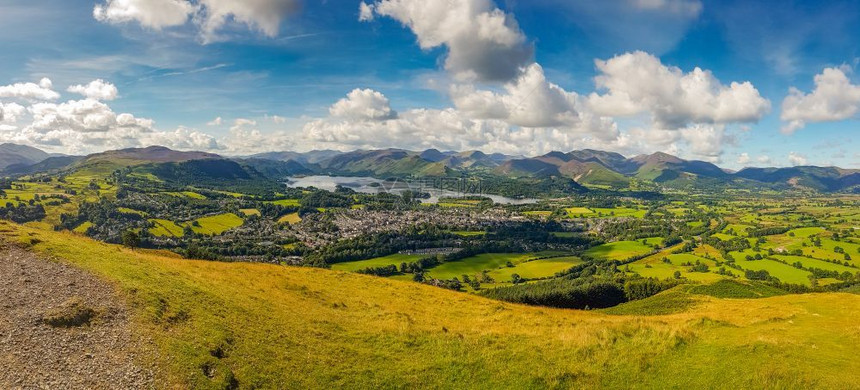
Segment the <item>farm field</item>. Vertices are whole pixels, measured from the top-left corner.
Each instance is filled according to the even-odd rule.
[[[265,203],[275,204],[275,205],[291,207],[290,206],[296,207],[300,206],[299,199],[281,199],[283,200],[268,201]]]
[[[804,270],[798,269],[791,266],[767,259],[754,261],[742,260],[738,257],[736,264],[746,270],[753,270],[757,271],[766,270],[773,276],[779,278],[782,282],[805,285],[811,285],[809,277],[812,274]]]
[[[301,222],[301,218],[298,213],[290,213],[284,215],[278,219],[278,222],[281,223],[293,224]]]
[[[150,229],[150,233],[156,236],[176,237],[180,237],[184,235],[184,231],[182,227],[172,221],[161,219],[151,219],[148,221],[154,224],[154,228]]]
[[[220,234],[230,229],[241,226],[244,222],[242,218],[232,213],[226,213],[222,214],[200,218],[195,220],[200,226],[191,225],[192,230],[195,232],[209,235],[216,234]]]
[[[332,270],[352,272],[367,268],[381,267],[391,265],[399,265],[404,262],[408,263],[416,261],[426,256],[423,255],[415,255],[396,254],[392,255],[365,260],[336,263],[331,265]]]
[[[513,267],[508,267],[498,268],[488,273],[497,282],[507,282],[511,280],[513,274],[516,274],[525,279],[536,279],[550,277],[558,273],[570,269],[571,267],[584,263],[580,258],[572,256],[564,256],[545,259],[540,259],[527,261],[517,264]]]
[[[646,254],[654,250],[652,247],[643,244],[639,241],[619,241],[601,245],[588,249],[584,254],[587,256],[600,260],[624,260],[636,256]]]

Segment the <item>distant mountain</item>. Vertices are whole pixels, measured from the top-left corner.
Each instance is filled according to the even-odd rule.
[[[837,191],[853,187],[860,186],[860,170],[853,170],[830,167],[799,166],[787,168],[745,168],[735,174],[735,176],[760,182],[792,187],[806,187],[821,191]]]
[[[398,176],[410,175],[417,176],[446,176],[449,172],[448,167],[442,162],[436,162],[425,160],[417,153],[399,149],[368,150],[361,150],[340,154],[320,162],[320,168],[322,172],[332,174],[372,175],[379,176],[393,175]]]
[[[558,166],[541,160],[531,158],[533,159],[517,159],[506,161],[495,170],[496,173],[506,176],[533,177],[546,177],[559,176]]]
[[[857,170],[813,167],[778,168],[748,168],[736,173],[705,161],[687,160],[662,152],[628,158],[618,153],[589,149],[567,152],[555,151],[536,157],[518,157],[501,154],[487,154],[480,151],[453,152],[430,149],[418,152],[399,149],[383,149],[324,153],[318,151],[312,160],[307,153],[282,152],[259,155],[255,158],[291,161],[290,166],[262,167],[260,163],[253,163],[260,171],[272,175],[281,172],[293,174],[324,174],[390,176],[446,176],[463,173],[495,175],[510,178],[528,178],[543,179],[557,177],[567,178],[588,186],[620,189],[629,188],[634,180],[653,183],[659,186],[686,189],[710,189],[720,187],[752,188],[758,186],[781,188],[802,187],[825,191],[840,191],[859,186],[860,174]]]
[[[0,169],[4,169],[10,166],[26,166],[36,164],[52,156],[50,154],[34,147],[9,143],[0,144]]]
[[[204,159],[218,159],[223,158],[219,155],[205,152],[191,151],[177,151],[161,146],[150,146],[143,148],[131,148],[108,151],[87,156],[84,160],[88,162],[107,160],[117,162],[123,162],[129,165],[134,165],[148,163],[181,162]]]
[[[14,164],[3,169],[3,173],[9,175],[23,175],[41,172],[47,172],[61,170],[83,159],[83,156],[57,156],[55,157],[51,157],[34,164]]]
[[[175,151],[161,146],[115,150],[82,157],[66,156],[52,156],[35,148],[5,143],[0,148],[0,162],[8,164],[0,168],[7,176],[63,170],[87,170],[106,174],[124,167],[152,166],[148,170],[168,180],[192,180],[195,174],[206,180],[252,180],[262,177],[278,180],[288,176],[321,174],[332,175],[388,177],[436,177],[459,176],[464,174],[494,176],[507,179],[530,179],[536,182],[549,180],[571,180],[586,186],[620,189],[630,188],[634,183],[651,183],[656,186],[684,189],[748,188],[763,187],[775,189],[804,188],[825,192],[848,191],[860,192],[860,170],[809,166],[785,168],[746,168],[736,172],[725,170],[709,162],[684,159],[662,152],[628,158],[618,153],[587,149],[568,152],[555,151],[536,157],[519,157],[500,154],[487,154],[480,151],[453,152],[430,149],[418,152],[400,149],[359,150],[348,152],[325,150],[301,153],[288,151],[257,154],[247,158],[229,159],[212,153]]]
[[[681,179],[686,180],[693,180],[699,177],[725,179],[730,175],[714,164],[702,161],[690,160],[684,160],[677,157],[662,152],[658,152],[650,155],[640,155],[629,160],[639,166],[635,173],[635,177],[660,183]]]
[[[289,151],[279,152],[271,152],[256,154],[248,157],[252,159],[261,159],[283,161],[293,160],[302,164],[315,164],[343,153],[343,152],[332,150],[315,150],[307,152],[293,152]]]

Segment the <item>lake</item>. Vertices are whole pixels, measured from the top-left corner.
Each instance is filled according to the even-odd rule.
[[[447,197],[480,196],[491,199],[494,203],[503,204],[529,204],[536,203],[537,199],[524,198],[520,199],[488,194],[452,191],[429,187],[419,183],[400,180],[385,180],[368,177],[355,177],[315,175],[317,176],[288,177],[286,183],[288,187],[314,187],[330,191],[334,191],[339,184],[360,193],[375,194],[384,192],[398,194],[406,190],[410,190],[431,194],[430,198],[421,199],[422,203],[438,203],[439,199]]]

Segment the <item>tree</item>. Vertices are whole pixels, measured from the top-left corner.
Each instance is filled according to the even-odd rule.
[[[139,234],[131,230],[126,230],[122,235],[122,244],[127,247],[134,249],[140,246],[141,240]]]
[[[681,277],[681,272],[676,270],[673,274],[673,277],[676,279],[680,279]]]
[[[521,283],[523,281],[520,275],[515,273],[511,275],[511,280],[514,285]]]

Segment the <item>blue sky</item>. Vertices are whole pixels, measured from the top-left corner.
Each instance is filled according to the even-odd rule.
[[[205,149],[230,155],[284,149],[404,147],[409,148],[471,149],[529,155],[591,147],[633,154],[660,151],[716,162],[728,167],[812,164],[860,168],[857,142],[860,83],[857,73],[860,56],[860,3],[853,1],[752,1],[640,0],[593,1],[535,0],[368,1],[268,0],[226,2],[222,0],[0,0],[0,114],[0,139],[59,152],[86,153],[112,148],[159,143],[182,149]]]

